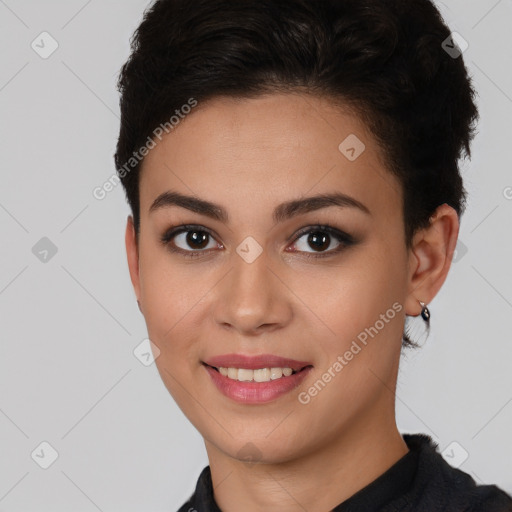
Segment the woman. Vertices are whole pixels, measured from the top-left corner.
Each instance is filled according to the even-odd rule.
[[[466,196],[458,166],[459,157],[469,153],[478,113],[459,45],[429,0],[309,0],[263,1],[159,0],[147,10],[132,42],[132,54],[119,75],[122,121],[115,160],[132,212],[126,227],[126,247],[132,283],[152,341],[159,373],[180,408],[204,438],[209,464],[200,475],[195,492],[180,510],[214,511],[307,510],[497,511],[512,510],[512,498],[495,485],[478,486],[468,474],[447,465],[429,435],[400,433],[396,426],[394,396],[401,350],[416,345],[404,329],[405,317],[419,316],[428,328],[430,303],[443,285],[452,261]]]

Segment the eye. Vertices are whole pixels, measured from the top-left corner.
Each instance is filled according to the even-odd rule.
[[[319,225],[302,229],[296,237],[297,242],[293,243],[296,248],[293,252],[301,252],[305,253],[306,257],[327,257],[340,252],[347,247],[355,244],[355,239],[350,235],[335,228],[328,225]],[[306,251],[309,248],[313,248],[313,252]],[[335,248],[331,249],[334,242]],[[301,242],[302,237],[305,239]]]
[[[161,242],[172,252],[177,252],[186,257],[197,257],[202,255],[208,249],[217,248],[222,248],[221,244],[215,243],[215,239],[210,231],[202,226],[194,225],[182,225],[168,230],[161,238]]]
[[[303,253],[307,257],[319,258],[331,256],[356,243],[352,236],[329,225],[318,225],[304,228],[295,235],[295,240],[292,252]],[[161,243],[174,253],[179,253],[188,258],[200,257],[210,249],[223,248],[223,245],[218,243],[213,235],[207,228],[197,225],[182,225],[169,229],[161,238]],[[308,247],[313,248],[312,252],[307,251]],[[334,241],[335,248],[331,249]],[[302,238],[306,239],[301,242]]]

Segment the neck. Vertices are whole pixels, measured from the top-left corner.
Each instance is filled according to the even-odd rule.
[[[373,421],[363,418],[351,427],[308,452],[285,462],[249,464],[228,456],[210,443],[205,441],[209,459],[215,500],[223,512],[275,510],[321,512],[333,509],[380,476],[408,452],[408,447],[397,429],[394,414],[386,420],[373,409]]]

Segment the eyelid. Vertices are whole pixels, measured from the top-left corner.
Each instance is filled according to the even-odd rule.
[[[312,224],[300,229],[292,235],[292,237],[288,240],[295,240],[301,237],[305,234],[317,231],[325,232],[331,235],[345,239],[348,241],[354,241],[354,238],[350,235],[342,230],[328,224],[316,223],[318,224]]]
[[[217,239],[217,235],[213,231],[206,227],[201,225],[195,224],[183,224],[181,225],[175,226],[168,229],[161,237],[162,243],[166,243],[170,241],[173,237],[184,232],[193,231],[199,231],[207,233],[214,238]]]

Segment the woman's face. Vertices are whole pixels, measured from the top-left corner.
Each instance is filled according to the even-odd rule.
[[[327,100],[305,95],[276,94],[241,100],[219,98],[197,107],[145,157],[140,182],[140,233],[137,265],[131,221],[126,228],[131,275],[151,339],[160,352],[155,362],[163,381],[181,409],[204,437],[208,446],[235,458],[279,462],[316,450],[342,435],[394,425],[394,395],[404,321],[411,292],[409,279],[410,257],[405,245],[400,184],[385,168],[376,143],[359,119],[332,107]],[[269,382],[241,382],[235,378],[268,380],[268,372],[222,374],[204,365],[215,357],[232,354],[246,356],[269,355],[296,360],[309,366],[296,375],[271,378]],[[187,200],[178,205],[158,198],[172,192],[218,205],[208,213]],[[213,362],[236,368],[254,368],[294,366],[266,358],[251,365],[235,361]],[[172,228],[191,223],[187,230],[161,241]],[[338,200],[305,202],[310,197],[339,194]],[[330,225],[330,232],[315,226]],[[351,199],[343,203],[341,193]]]

